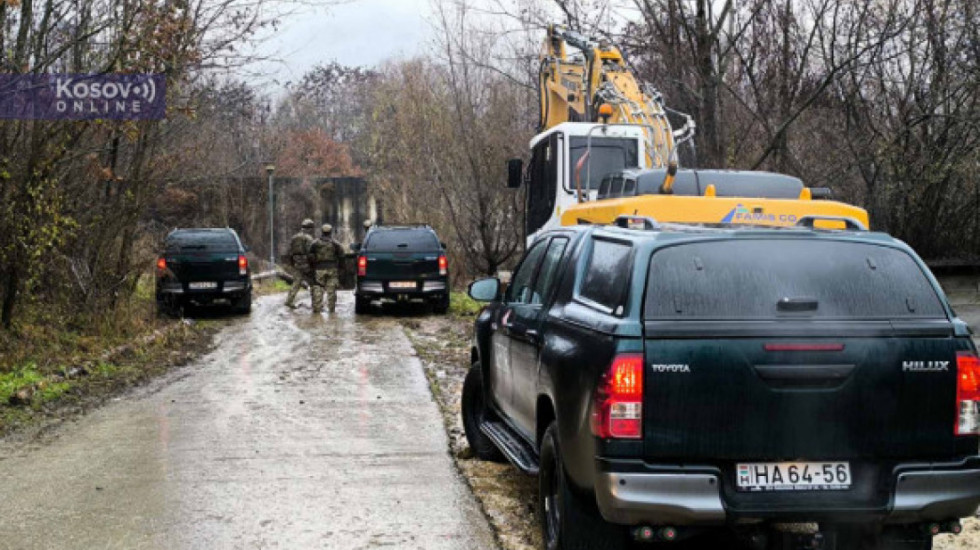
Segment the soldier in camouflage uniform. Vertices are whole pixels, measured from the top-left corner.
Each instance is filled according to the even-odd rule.
[[[285,305],[290,308],[295,308],[295,300],[304,280],[310,287],[311,293],[314,297],[314,307],[315,305],[315,290],[316,285],[311,253],[312,246],[315,241],[313,234],[315,223],[310,219],[306,219],[302,222],[301,230],[291,238],[287,260],[292,269],[293,283],[288,293]]]
[[[313,295],[313,308],[315,312],[322,311],[323,292],[327,293],[329,313],[334,313],[336,306],[336,292],[339,285],[338,271],[340,262],[345,254],[344,246],[332,239],[332,225],[324,224],[321,229],[321,238],[314,242],[311,248],[315,273],[316,286],[311,288]]]

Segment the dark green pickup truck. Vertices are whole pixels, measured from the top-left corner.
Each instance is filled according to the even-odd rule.
[[[543,546],[549,550],[626,548],[630,541],[667,545],[686,539],[724,550],[929,550],[935,534],[961,532],[960,518],[974,516],[980,504],[980,362],[968,326],[953,314],[939,286],[919,257],[907,245],[882,233],[791,228],[704,228],[625,219],[623,227],[569,227],[542,233],[530,247],[505,291],[497,278],[471,284],[471,297],[489,302],[476,319],[472,366],[462,392],[462,410],[466,435],[477,456],[486,460],[505,457],[526,473],[538,475]]]
[[[195,229],[177,229],[170,233],[165,240],[164,252],[157,261],[156,296],[158,308],[162,310],[177,311],[188,305],[208,305],[216,303],[228,303],[236,313],[248,313],[251,309],[252,288],[251,275],[245,248],[235,231],[229,228],[199,228]]]
[[[448,263],[445,248],[432,228],[426,225],[412,226],[376,226],[367,233],[363,245],[355,244],[353,248],[357,254],[357,276],[355,288],[355,308],[357,313],[365,313],[373,300],[421,300],[431,303],[436,313],[447,313],[450,304]]]

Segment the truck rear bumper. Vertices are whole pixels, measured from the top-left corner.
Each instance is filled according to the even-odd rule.
[[[898,474],[895,494],[891,513],[888,517],[888,522],[897,523],[909,523],[919,521],[941,521],[952,518],[959,518],[975,515],[980,504],[980,469],[937,471],[910,471]]]
[[[596,480],[595,490],[598,505],[603,517],[612,523],[633,525],[646,523],[663,525],[720,524],[726,521],[726,512],[722,502],[718,477],[710,474],[661,474],[600,472]]]
[[[810,511],[799,506],[799,501],[792,506],[780,506],[772,502],[764,509],[733,511],[726,505],[721,471],[712,467],[692,468],[690,472],[641,472],[634,465],[626,471],[596,471],[595,494],[600,513],[609,522],[626,525],[653,525],[702,526],[719,525],[735,521],[770,520],[854,522],[876,521],[888,524],[906,524],[948,520],[973,516],[980,507],[980,461],[971,459],[959,463],[903,465],[894,468],[894,492],[886,509],[871,505],[866,508],[834,509],[816,503]]]
[[[431,294],[445,294],[447,290],[447,285],[446,281],[438,280],[424,280],[416,281],[416,287],[412,288],[393,288],[389,286],[389,281],[372,280],[370,281],[359,281],[356,288],[356,293],[363,296],[379,297],[383,296],[402,295],[416,296],[418,297],[427,296]]]

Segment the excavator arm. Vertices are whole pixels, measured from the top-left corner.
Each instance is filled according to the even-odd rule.
[[[647,167],[654,168],[663,167],[676,162],[676,145],[692,138],[694,133],[694,122],[689,116],[681,114],[686,120],[684,127],[677,131],[672,128],[660,93],[648,85],[639,82],[618,48],[605,39],[596,40],[557,25],[550,25],[544,45],[539,74],[540,106],[540,132],[565,122],[597,122],[637,124],[645,127]],[[579,54],[569,55],[568,47],[578,50]]]

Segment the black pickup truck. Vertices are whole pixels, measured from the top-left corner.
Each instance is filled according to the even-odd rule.
[[[250,313],[252,297],[251,272],[246,254],[246,249],[235,231],[229,228],[191,228],[174,230],[166,237],[163,254],[158,258],[156,268],[156,302],[161,311],[177,311],[188,305],[208,305],[218,303],[228,304],[237,313]]]
[[[539,475],[539,510],[546,549],[605,549],[643,542],[663,544],[721,538],[712,548],[918,550],[931,549],[933,535],[961,531],[959,519],[974,515],[980,503],[980,365],[969,327],[955,317],[934,277],[910,248],[885,234],[853,230],[666,227],[647,219],[603,227],[569,227],[543,234],[529,248],[504,292],[497,278],[473,282],[470,295],[488,303],[476,320],[471,369],[462,388],[463,420],[468,441],[480,459],[508,459],[524,472]]]
[[[355,289],[355,313],[366,313],[371,302],[377,300],[421,300],[430,303],[436,313],[446,313],[450,305],[449,267],[445,247],[431,227],[422,224],[409,226],[403,225],[375,226],[368,231],[363,244],[355,243],[352,247],[357,254],[357,269]]]

